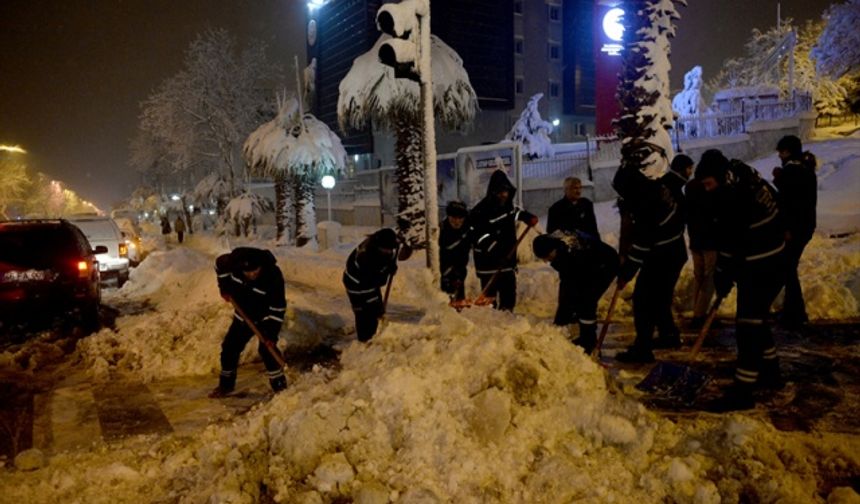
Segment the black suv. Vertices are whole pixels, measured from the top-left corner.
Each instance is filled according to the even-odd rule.
[[[70,314],[76,316],[86,330],[97,329],[100,300],[99,271],[95,254],[107,252],[103,245],[93,250],[83,233],[67,220],[46,220],[0,221],[0,326],[10,326],[14,323],[43,322],[61,314]]]

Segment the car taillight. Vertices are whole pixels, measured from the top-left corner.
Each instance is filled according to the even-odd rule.
[[[78,278],[87,278],[89,275],[89,270],[90,266],[87,261],[77,261]]]
[[[119,253],[120,257],[126,257],[128,252],[128,245],[125,243],[119,243]]]

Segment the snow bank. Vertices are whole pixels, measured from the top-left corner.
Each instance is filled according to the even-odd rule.
[[[335,376],[315,372],[304,376],[288,390],[229,425],[212,425],[198,437],[131,438],[110,446],[100,445],[83,452],[57,454],[46,467],[29,472],[1,472],[2,502],[76,501],[81,502],[257,502],[268,499],[284,503],[385,502],[625,502],[807,502],[816,498],[821,479],[857,474],[860,464],[857,442],[844,437],[785,435],[756,420],[739,416],[706,418],[693,423],[677,424],[653,415],[637,403],[607,391],[603,370],[568,343],[557,328],[486,308],[477,308],[458,314],[447,309],[429,312],[418,324],[391,323],[369,346],[353,342],[341,356],[342,370]]]

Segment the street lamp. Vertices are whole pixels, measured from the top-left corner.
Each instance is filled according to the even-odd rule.
[[[335,188],[336,179],[331,175],[326,175],[322,177],[321,182],[322,187],[327,190],[327,207],[328,221],[332,221],[331,206],[331,189]]]

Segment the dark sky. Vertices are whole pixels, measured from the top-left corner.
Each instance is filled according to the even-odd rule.
[[[107,210],[111,203],[127,196],[140,180],[128,167],[128,144],[136,129],[139,104],[165,79],[179,70],[183,52],[195,35],[208,27],[224,27],[245,40],[253,36],[269,44],[270,55],[290,67],[294,52],[303,60],[304,42],[304,0],[0,0],[0,143],[20,144],[28,150],[27,161],[32,167],[66,182],[73,190]],[[715,73],[725,58],[739,54],[751,28],[773,26],[776,19],[776,2],[768,0],[689,0],[689,6],[683,10],[673,48],[673,88],[679,87],[684,72],[696,63],[703,65],[706,80]],[[783,16],[798,19],[818,18],[829,0],[788,0],[782,2]],[[292,78],[284,86],[291,88]]]

